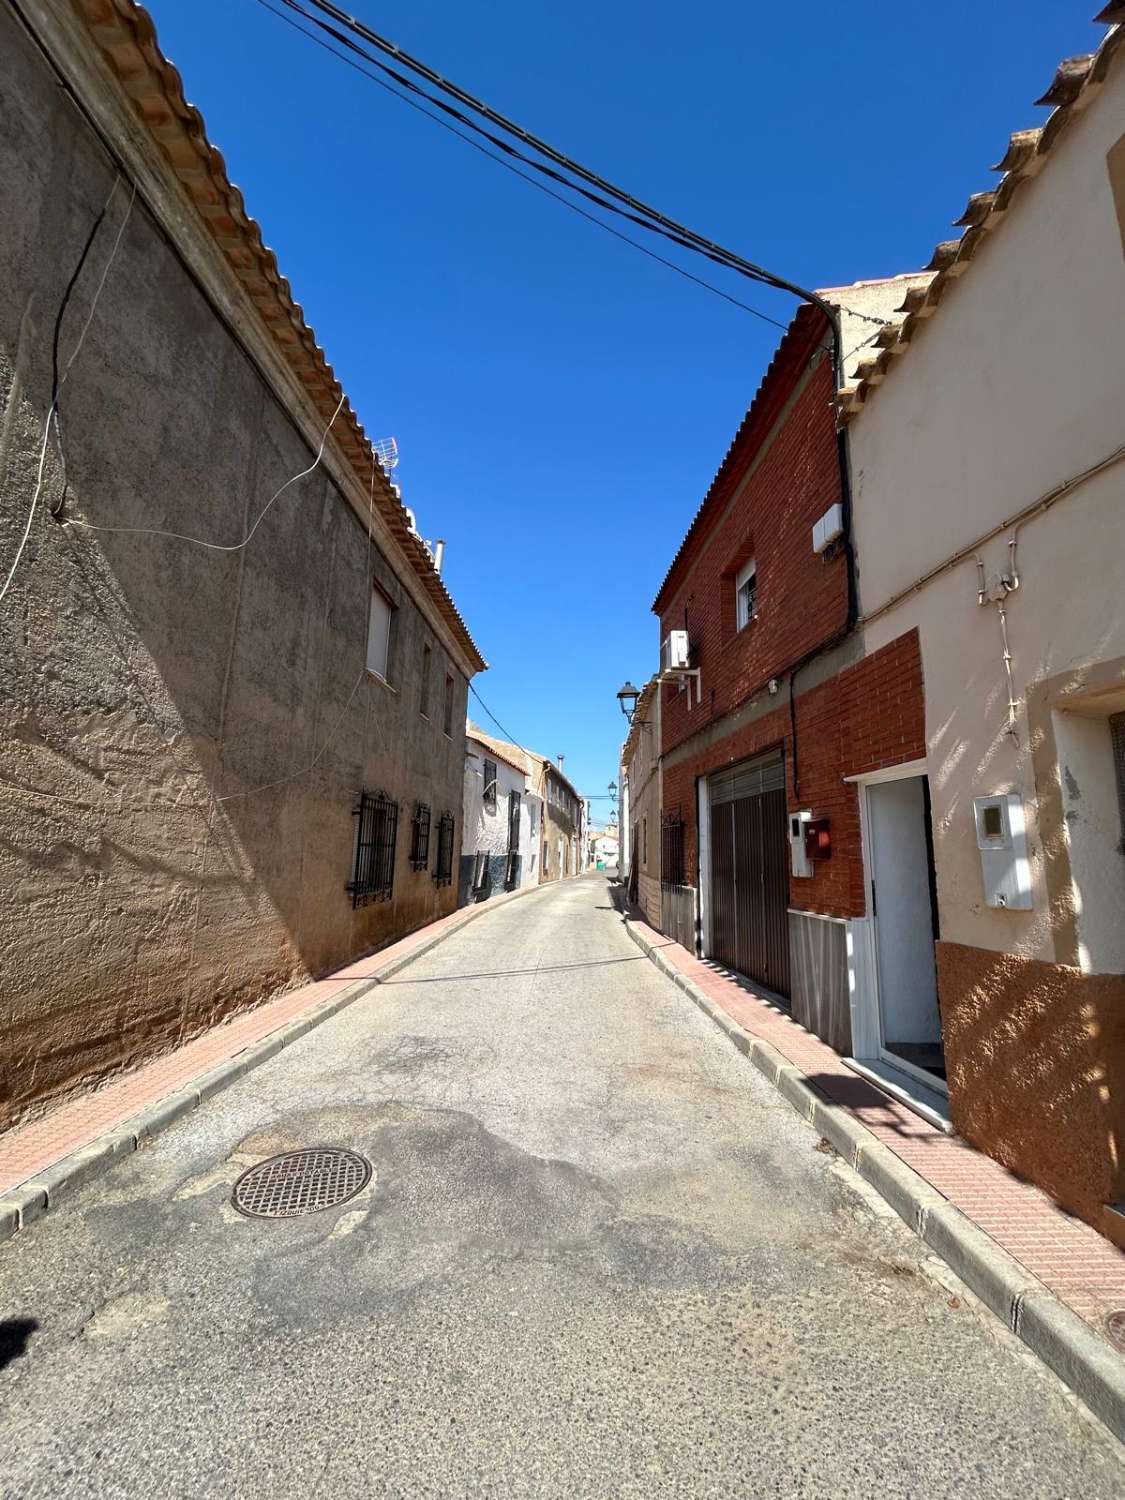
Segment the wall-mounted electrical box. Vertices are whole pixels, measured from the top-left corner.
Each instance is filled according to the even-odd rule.
[[[842,506],[837,503],[832,505],[814,525],[812,535],[814,552],[819,554],[825,551],[829,545],[840,537],[843,531],[843,519]]]
[[[1018,793],[1009,793],[974,798],[974,812],[977,842],[980,853],[986,904],[997,909],[1032,910],[1031,887],[1023,803]]]
[[[789,813],[789,833],[791,852],[791,872],[794,878],[807,878],[812,876],[814,870],[806,852],[804,831],[806,822],[812,815],[808,812]]]
[[[806,857],[811,861],[819,861],[829,858],[831,853],[830,822],[826,816],[814,816],[806,813],[804,824],[804,841]]]

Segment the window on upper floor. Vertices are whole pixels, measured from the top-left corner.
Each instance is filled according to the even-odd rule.
[[[736,629],[741,630],[753,620],[757,613],[757,578],[755,561],[751,558],[739,571],[735,577]]]
[[[420,693],[420,712],[425,718],[429,716],[430,679],[432,660],[432,650],[429,644],[423,644],[423,650],[421,668]]]
[[[368,671],[388,682],[392,623],[394,607],[378,586],[373,584],[370,602],[366,665]]]
[[[447,675],[445,679],[444,722],[444,733],[451,737],[453,732],[454,680],[452,675]]]
[[[496,762],[486,758],[483,762],[483,790],[482,799],[485,807],[495,809],[497,805],[498,777],[498,768]]]

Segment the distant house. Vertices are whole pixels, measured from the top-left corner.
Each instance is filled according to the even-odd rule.
[[[582,841],[585,816],[585,803],[564,773],[561,766],[543,757],[535,757],[539,765],[539,783],[543,790],[544,808],[539,879],[542,884],[579,873],[582,867]]]
[[[529,758],[519,746],[494,738],[469,722],[466,729],[463,811],[463,835],[459,887],[459,904],[480,902],[496,892],[538,885],[543,799],[533,780],[541,765],[537,758]]]

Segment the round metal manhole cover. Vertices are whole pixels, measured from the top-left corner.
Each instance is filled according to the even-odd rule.
[[[1106,1319],[1106,1327],[1109,1339],[1116,1349],[1125,1354],[1125,1309],[1121,1309],[1110,1314]]]
[[[232,1204],[241,1214],[253,1218],[285,1219],[318,1212],[341,1204],[355,1197],[370,1181],[372,1174],[371,1164],[355,1152],[336,1147],[315,1147],[284,1153],[251,1167],[238,1178],[232,1192]]]

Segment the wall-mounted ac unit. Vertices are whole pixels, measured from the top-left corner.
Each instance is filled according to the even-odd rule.
[[[842,506],[837,502],[829,508],[813,526],[813,551],[818,554],[823,552],[843,534],[843,519]]]
[[[673,630],[663,642],[661,648],[661,672],[687,671],[690,666],[690,657],[688,633],[686,630]]]

